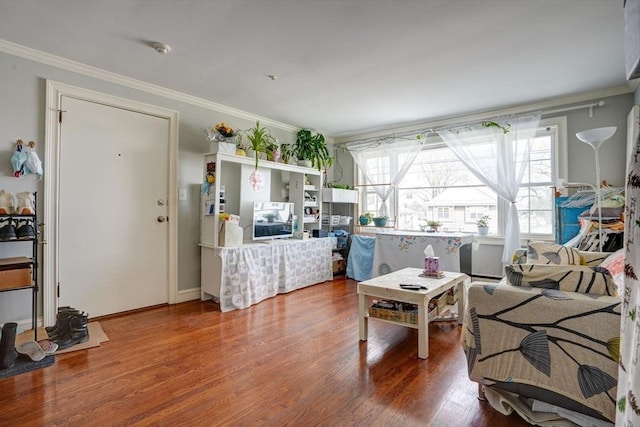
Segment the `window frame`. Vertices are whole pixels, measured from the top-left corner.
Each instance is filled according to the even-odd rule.
[[[551,184],[549,189],[550,193],[553,186],[560,177],[567,177],[568,161],[567,116],[557,116],[539,120],[538,128],[556,128],[556,138],[552,141],[551,164]],[[497,197],[496,211],[497,219],[497,229],[495,233],[488,236],[483,236],[482,240],[503,240],[506,226],[506,220],[508,213],[509,203]],[[552,230],[550,234],[523,233],[520,236],[524,239],[554,239],[556,227],[555,208],[552,204]],[[360,191],[359,206],[365,206],[367,190],[367,185],[362,185],[364,178],[362,171],[354,164],[356,187],[361,187],[365,191]],[[392,212],[391,217],[399,217],[399,207],[398,188],[395,188],[388,200],[388,208]],[[435,144],[444,144],[437,137],[430,137],[425,140],[423,150],[428,149]],[[468,223],[467,206],[465,206],[465,223]],[[398,161],[391,159],[389,164],[396,166]],[[362,214],[368,210],[361,210]]]

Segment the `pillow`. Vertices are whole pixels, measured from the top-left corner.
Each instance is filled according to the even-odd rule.
[[[576,248],[569,247],[546,242],[537,242],[533,241],[528,243],[527,250],[527,262],[530,264],[544,264],[567,265],[580,265],[580,254]]]
[[[599,266],[608,270],[612,276],[618,292],[618,295],[624,295],[624,271],[625,251],[623,247],[617,251],[609,255]]]
[[[616,286],[609,271],[599,266],[595,267],[566,265],[520,264],[505,266],[506,279],[513,286],[527,286],[565,291],[613,296],[617,295]]]

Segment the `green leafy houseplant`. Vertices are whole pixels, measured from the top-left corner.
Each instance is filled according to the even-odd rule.
[[[302,129],[296,133],[296,140],[293,146],[293,153],[299,161],[309,160],[312,166],[321,171],[323,167],[325,168],[330,167],[333,161],[329,153],[324,136],[319,133],[313,134],[310,130]]]
[[[270,143],[275,143],[275,139],[267,128],[261,127],[259,121],[256,121],[256,125],[245,132],[245,136],[246,135],[249,142],[248,148],[251,148],[255,153],[255,168],[258,169],[259,155],[261,153],[266,153],[268,147]]]
[[[370,212],[366,212],[368,213],[364,213],[359,216],[359,221],[360,225],[368,225],[369,223],[373,221],[373,214]]]
[[[281,154],[281,158],[283,163],[288,164],[292,154],[291,145],[289,144],[281,144],[280,148]]]

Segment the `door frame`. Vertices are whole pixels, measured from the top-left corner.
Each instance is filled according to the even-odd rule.
[[[59,115],[64,113],[61,109],[62,96],[66,96],[167,119],[169,123],[168,172],[168,226],[167,243],[168,247],[167,268],[167,289],[169,305],[177,302],[178,284],[177,244],[178,240],[177,176],[178,144],[178,112],[144,103],[107,94],[51,80],[46,80],[45,148],[44,195],[43,203],[44,209],[42,233],[43,256],[42,269],[43,319],[46,326],[54,323],[57,310],[57,288],[56,283],[58,276],[58,239],[59,187],[60,139],[61,133]]]

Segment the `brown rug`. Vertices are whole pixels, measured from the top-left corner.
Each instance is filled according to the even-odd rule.
[[[64,350],[56,351],[55,354],[61,354],[100,346],[101,343],[109,340],[98,321],[88,323],[89,340],[86,342],[74,345]],[[16,336],[16,346],[21,343],[29,340],[33,340],[33,330],[29,330],[17,335]],[[47,334],[44,328],[38,328],[37,334],[38,340],[47,339]]]

